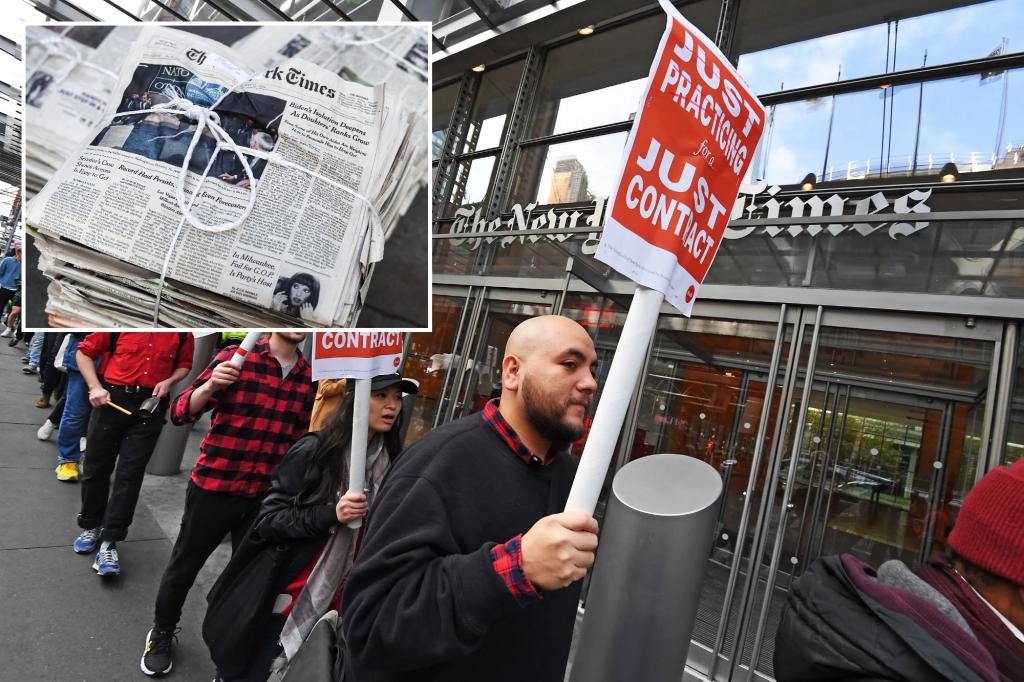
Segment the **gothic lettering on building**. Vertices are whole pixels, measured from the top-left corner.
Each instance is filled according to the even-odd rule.
[[[882,213],[909,214],[931,212],[925,203],[931,195],[932,189],[913,190],[890,202],[881,191],[860,199],[850,199],[838,194],[793,197],[785,201],[774,198],[782,190],[777,184],[768,188],[764,182],[754,185],[742,185],[729,220],[750,219],[762,219],[774,223],[788,217],[835,217],[849,215],[853,217]],[[905,237],[927,227],[929,223],[921,221],[910,222],[868,223],[864,222],[784,225],[773,224],[736,228],[726,227],[725,239],[739,239],[755,234],[763,234],[774,237],[784,233],[793,237],[805,233],[812,237],[824,232],[834,236],[851,231],[863,236],[887,229],[890,238]]]
[[[730,216],[731,220],[765,220],[768,224],[726,228],[724,239],[736,240],[755,235],[796,237],[804,233],[812,238],[820,235],[833,236],[849,233],[867,236],[877,232],[886,232],[891,239],[909,236],[927,227],[929,223],[924,221],[858,222],[857,217],[883,213],[912,215],[929,213],[931,209],[925,202],[930,198],[932,189],[914,189],[890,201],[882,191],[855,200],[839,194],[776,198],[782,188],[761,183],[754,185],[743,185]],[[503,231],[561,230],[583,227],[600,228],[603,224],[606,199],[598,197],[587,207],[557,210],[552,207],[537,213],[537,203],[514,204],[510,218],[482,219],[482,207],[466,206],[457,208],[450,234],[477,233],[494,233],[494,235],[451,239],[453,247],[465,245],[470,251],[497,241],[499,246],[507,247],[513,244],[537,243],[541,238],[561,242],[574,237],[585,238],[581,250],[584,255],[594,255],[601,233],[566,233],[548,232],[537,234],[501,235]],[[785,218],[835,217],[850,216],[850,222],[784,224]]]
[[[476,250],[482,243],[489,244],[498,241],[499,246],[507,247],[515,243],[535,243],[543,238],[561,242],[579,233],[548,233],[529,235],[525,234],[500,236],[501,231],[520,231],[550,229],[570,229],[578,227],[600,228],[603,223],[605,206],[605,198],[595,198],[592,209],[588,207],[589,215],[578,210],[557,212],[552,208],[536,214],[537,202],[531,202],[524,207],[519,204],[512,206],[512,218],[497,218],[490,221],[481,220],[482,207],[461,207],[457,209],[450,234],[495,232],[496,236],[455,238],[450,241],[453,247],[465,245],[468,250]],[[599,232],[586,233],[582,251],[585,255],[593,255],[596,251],[600,236]]]

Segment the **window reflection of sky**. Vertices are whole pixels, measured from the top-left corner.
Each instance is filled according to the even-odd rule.
[[[1024,0],[993,0],[947,11],[901,20],[897,30],[890,31],[885,23],[742,55],[738,67],[740,73],[756,94],[763,94],[835,81],[841,64],[843,79],[886,73],[887,45],[896,44],[895,70],[891,64],[888,71],[921,67],[926,49],[928,53],[928,66],[984,57],[1000,46],[1003,38],[1008,40],[1007,52],[1024,51]]]
[[[954,160],[962,172],[991,170],[995,154],[997,163],[1019,165],[1018,151],[1024,144],[1024,69],[983,78],[977,75],[846,94],[833,97],[779,104],[769,114],[770,123],[750,171],[753,177],[780,184],[795,183],[810,171],[827,180],[842,180],[877,175],[881,166],[886,172],[901,173],[915,166],[914,151],[917,147],[916,174],[935,173],[946,161]],[[999,115],[1005,92],[1006,116]],[[919,101],[921,113],[919,139],[917,135]],[[831,138],[828,134],[830,116],[834,117]]]
[[[1024,144],[1024,76],[1020,70],[988,77],[973,76],[843,95],[775,106],[771,126],[761,143],[762,149],[751,170],[753,177],[781,184],[796,182],[810,171],[830,181],[915,169],[919,173],[933,173],[947,161],[954,160],[963,172],[987,170],[1008,155],[1012,164],[1013,152]],[[1024,0],[998,0],[904,20],[896,26],[878,25],[743,55],[738,68],[754,91],[761,94],[836,81],[841,66],[843,80],[887,72],[886,55],[895,43],[895,70],[921,67],[926,49],[928,66],[986,56],[1006,42],[1006,52],[1024,51]],[[920,135],[916,132],[919,101],[921,110]],[[999,115],[1005,90],[1006,117]],[[826,132],[835,106],[831,138]]]
[[[467,162],[458,169],[458,178],[466,177],[465,184],[465,191],[462,197],[455,197],[457,206],[481,203],[486,198],[495,162],[495,157],[491,156]]]
[[[565,158],[576,158],[586,170],[588,192],[592,195],[600,197],[608,197],[613,190],[627,133],[623,132],[610,135],[553,145],[548,149],[540,181],[533,197],[516,197],[517,200],[525,202],[536,201],[541,204],[549,203],[555,166],[558,160]]]
[[[552,134],[558,134],[602,125],[630,120],[639,108],[646,83],[646,77],[613,85],[589,92],[561,99],[555,124]]]

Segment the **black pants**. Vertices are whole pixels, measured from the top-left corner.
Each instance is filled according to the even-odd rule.
[[[64,396],[62,396],[55,405],[48,418],[48,421],[59,426],[64,412],[65,400]]]
[[[161,402],[160,408],[153,417],[129,416],[109,406],[93,409],[87,434],[87,449],[81,489],[82,503],[77,525],[84,529],[94,529],[102,526],[101,540],[114,542],[123,540],[132,521],[146,467],[162,428],[169,400],[166,396]],[[151,391],[144,389],[137,393],[128,393],[122,388],[108,386],[111,401],[136,414],[142,402],[151,395]],[[113,472],[114,478],[112,491],[110,478]]]
[[[154,621],[158,627],[173,628],[178,622],[188,592],[203,565],[225,536],[230,532],[233,551],[237,548],[254,520],[260,504],[260,499],[204,490],[190,480],[187,489],[180,530],[158,590]]]
[[[0,311],[5,311],[8,305],[13,299],[15,294],[17,293],[15,289],[9,289],[0,287]],[[6,316],[3,321],[6,322]]]
[[[66,375],[54,367],[54,360],[66,333],[45,333],[43,348],[41,352],[39,369],[42,380],[42,392],[44,397],[48,397],[55,393],[60,395],[66,382]]]

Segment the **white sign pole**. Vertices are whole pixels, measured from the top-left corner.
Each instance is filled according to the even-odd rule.
[[[368,421],[371,379],[356,379],[354,390],[353,419],[353,429],[350,447],[349,482],[348,492],[361,493],[365,486],[365,471],[368,433]],[[349,528],[358,529],[362,524],[362,518],[357,518],[347,523]]]
[[[247,354],[251,351],[262,336],[262,332],[256,331],[249,331],[246,335],[234,354],[229,361],[240,369],[245,362]]]
[[[650,342],[655,330],[664,294],[642,286],[637,286],[610,366],[609,371],[566,505],[564,511],[581,511],[593,515],[633,391],[639,378]]]

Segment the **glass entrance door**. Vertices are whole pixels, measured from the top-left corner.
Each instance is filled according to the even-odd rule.
[[[789,368],[787,380],[793,386],[786,419],[779,421],[780,442],[764,485],[771,501],[757,525],[764,532],[764,546],[756,548],[756,564],[765,572],[756,576],[747,606],[749,613],[739,630],[739,647],[724,676],[730,679],[742,666],[772,677],[775,633],[791,579],[798,576],[809,562],[825,554],[850,553],[874,566],[893,558],[913,565],[942,549],[964,495],[974,483],[981,452],[994,344],[979,332],[977,337],[917,333],[916,329],[943,329],[937,325],[849,311],[823,315],[820,309],[812,316],[805,309],[799,364]],[[898,331],[900,325],[915,331]]]
[[[981,428],[993,344],[982,341],[824,327],[821,332],[813,388],[808,405],[793,491],[789,499],[782,568],[798,575],[809,561],[828,554],[851,553],[875,566],[892,558],[914,563],[943,548],[961,500],[974,481],[982,435]]]
[[[929,514],[939,514],[933,522],[943,539],[949,525],[948,513],[929,509],[934,495],[935,463],[946,461],[950,448],[942,452],[938,449],[949,442],[950,412],[956,410],[954,401],[930,401],[901,393],[864,389],[840,382],[825,382],[824,392],[815,392],[811,399],[818,404],[809,408],[804,438],[808,445],[799,464],[791,504],[801,512],[790,519],[796,522],[795,541],[786,548],[797,560],[793,568],[798,574],[811,558],[848,552],[875,566],[894,558],[913,564],[924,551],[926,533],[929,529]]]

